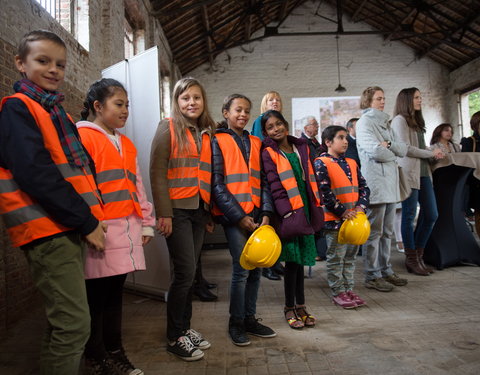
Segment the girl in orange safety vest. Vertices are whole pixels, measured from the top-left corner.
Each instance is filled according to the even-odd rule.
[[[250,345],[247,333],[262,337],[273,337],[277,334],[271,329],[259,323],[255,317],[257,296],[260,281],[261,269],[257,268],[250,271],[243,269],[239,262],[242,250],[252,232],[260,225],[269,224],[269,217],[272,213],[271,200],[266,187],[266,181],[262,181],[260,153],[261,143],[259,138],[251,135],[244,129],[250,118],[251,101],[246,97],[239,94],[232,94],[225,99],[222,109],[224,120],[212,140],[212,199],[214,203],[213,212],[216,218],[223,226],[232,258],[233,267],[231,284],[229,334],[234,344],[240,346]]]
[[[273,110],[268,110],[263,116],[261,121],[262,131],[265,136],[263,143],[262,159],[264,168],[269,184],[276,213],[276,226],[277,232],[282,240],[282,252],[279,260],[285,261],[284,287],[285,293],[285,305],[284,312],[286,320],[291,328],[313,327],[315,323],[315,318],[307,312],[305,305],[304,284],[304,265],[311,266],[315,264],[316,250],[314,234],[322,229],[323,223],[323,211],[320,205],[320,197],[318,187],[309,153],[309,148],[306,140],[290,136],[287,122],[280,112]]]
[[[86,286],[91,318],[91,334],[85,348],[86,366],[92,368],[106,366],[109,362],[118,370],[141,373],[126,357],[121,341],[122,297],[123,286],[128,273],[137,270],[145,270],[143,247],[153,238],[155,221],[152,215],[153,207],[147,200],[138,165],[136,148],[131,141],[117,130],[124,127],[128,117],[128,101],[127,92],[120,82],[112,79],[100,79],[89,88],[81,115],[82,119],[77,125],[82,142],[94,161],[96,170],[96,180],[104,202],[104,214],[107,225],[105,252],[100,254],[91,250],[87,252],[85,263]],[[94,116],[93,122],[86,121],[90,113]]]
[[[200,360],[204,355],[203,350],[208,349],[210,344],[200,333],[190,327],[192,312],[192,289],[206,229],[213,232],[213,223],[209,214],[211,177],[211,150],[210,137],[213,132],[214,123],[209,114],[205,90],[195,78],[187,77],[178,81],[173,89],[172,108],[172,118],[166,118],[160,122],[152,144],[150,173],[153,197],[157,216],[157,229],[166,239],[173,269],[173,279],[168,293],[167,306],[167,351],[186,361]]]

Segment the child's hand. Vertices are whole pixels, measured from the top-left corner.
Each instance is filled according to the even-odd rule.
[[[167,238],[171,235],[172,231],[172,218],[170,217],[162,217],[157,220],[157,223],[156,228],[158,232],[166,238]]]
[[[245,216],[240,220],[238,224],[241,228],[251,232],[253,232],[258,226],[259,225],[254,222],[253,218],[247,215],[248,216]]]
[[[85,238],[90,247],[102,253],[105,249],[105,240],[106,224],[99,222],[97,226],[94,231],[85,236]]]
[[[263,216],[262,220],[260,224],[260,226],[267,225],[269,225],[269,217],[267,216]]]
[[[353,219],[356,217],[357,211],[351,210],[346,210],[342,215],[342,219],[346,220]]]
[[[152,237],[148,236],[142,236],[142,245],[144,246],[146,245],[151,241]]]
[[[106,222],[102,221],[101,224],[102,230],[103,228],[104,233],[107,233],[108,225]]]
[[[215,228],[215,223],[212,221],[208,222],[207,222],[205,226],[205,230],[209,233],[213,233]]]

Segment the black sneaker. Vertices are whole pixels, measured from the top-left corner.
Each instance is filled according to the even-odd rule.
[[[110,360],[111,359],[104,359],[100,361],[93,359],[85,358],[85,375],[117,375],[117,372],[114,368]]]
[[[245,329],[245,325],[243,320],[239,319],[230,318],[229,325],[229,334],[232,341],[235,345],[240,346],[245,346],[250,345],[250,341],[246,333]]]
[[[110,360],[118,375],[144,375],[144,372],[140,369],[136,368],[128,359],[123,348],[116,351],[108,352]]]
[[[192,329],[190,329],[185,332],[185,336],[187,336],[193,344],[196,347],[202,350],[203,350],[207,349],[211,347],[211,344],[198,332]]]
[[[167,351],[173,354],[186,361],[193,361],[200,360],[204,355],[203,351],[194,346],[190,339],[186,336],[181,336],[177,340],[168,343],[167,347]]]
[[[251,316],[247,316],[244,321],[245,327],[245,331],[250,334],[260,337],[267,338],[275,337],[276,335],[275,331],[268,327],[258,322],[262,319],[256,319],[253,315]]]

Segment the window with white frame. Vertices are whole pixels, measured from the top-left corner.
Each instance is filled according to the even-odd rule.
[[[89,11],[88,0],[36,0],[47,12],[69,32],[70,32],[85,49],[89,50],[89,17],[88,19]]]

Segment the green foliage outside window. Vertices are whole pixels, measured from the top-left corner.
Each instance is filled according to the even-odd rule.
[[[469,108],[469,113],[470,117],[475,113],[479,111],[480,111],[480,90],[479,90],[472,93],[468,96]]]

